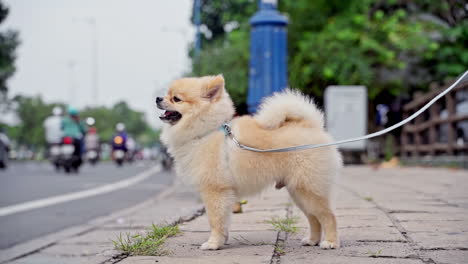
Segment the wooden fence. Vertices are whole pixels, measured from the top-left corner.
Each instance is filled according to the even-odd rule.
[[[422,114],[411,122],[404,126],[401,135],[401,143],[400,154],[404,157],[411,156],[416,157],[424,155],[451,155],[468,154],[468,113],[466,109],[468,102],[468,81],[459,84],[459,85],[429,108],[429,110]],[[442,88],[434,89],[427,94],[416,96],[414,100],[403,106],[403,118],[406,118],[418,110],[438,94],[449,86]]]

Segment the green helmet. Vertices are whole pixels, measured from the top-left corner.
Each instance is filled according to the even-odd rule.
[[[71,106],[68,107],[68,112],[70,116],[75,116],[79,115],[79,110]]]

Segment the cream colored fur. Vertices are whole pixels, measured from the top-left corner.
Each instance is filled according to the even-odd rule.
[[[254,118],[262,127],[269,129],[274,129],[279,127],[286,121],[293,121],[308,120],[312,125],[316,125],[319,129],[324,127],[323,114],[315,105],[311,99],[304,96],[299,92],[294,90],[287,90],[280,93],[275,93],[272,97],[267,97],[261,105],[259,111]]]
[[[175,159],[177,174],[189,176],[199,189],[207,211],[211,232],[209,240],[200,247],[204,249],[219,249],[227,241],[230,211],[234,202],[240,197],[256,194],[266,188],[272,187],[276,181],[283,183],[298,207],[303,211],[309,221],[310,233],[303,241],[303,245],[315,245],[319,243],[322,248],[337,248],[339,244],[335,217],[331,204],[332,189],[335,178],[339,175],[342,164],[341,157],[335,146],[311,150],[283,153],[256,153],[240,149],[218,129],[226,121],[230,121],[234,112],[232,101],[225,91],[223,77],[220,75],[197,78],[185,78],[173,82],[160,107],[181,113],[183,117],[173,125],[166,124],[161,135],[162,142],[167,145],[170,153]],[[297,92],[285,91],[266,99],[255,116],[245,116],[233,119],[231,123],[233,132],[239,141],[246,145],[262,149],[286,147],[305,144],[329,143],[333,139],[323,130],[323,116],[311,100]],[[174,95],[182,101],[178,102],[173,101]]]

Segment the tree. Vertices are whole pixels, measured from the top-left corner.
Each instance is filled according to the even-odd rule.
[[[226,80],[226,88],[230,94],[236,106],[238,113],[242,113],[246,112],[246,104],[249,61],[249,25],[248,21],[249,17],[253,15],[256,10],[256,1],[250,0],[201,0],[201,24],[207,29],[208,33],[204,35],[202,47],[198,63],[193,60],[191,75],[214,75],[222,73]]]
[[[456,0],[433,1],[427,0],[370,0],[352,1],[330,0],[279,0],[279,10],[289,17],[290,23],[288,27],[289,77],[290,86],[300,89],[304,92],[320,99],[327,85],[367,85],[370,99],[389,101],[396,95],[408,94],[417,89],[427,89],[429,83],[454,77],[466,69],[468,54],[467,12],[465,8],[466,1]],[[248,20],[256,9],[256,1],[238,1],[240,8],[229,1],[202,1],[202,11],[201,22],[213,33],[211,38],[205,38],[199,65],[194,65],[193,72],[201,75],[223,73],[227,78],[227,87],[237,107],[245,102],[247,90],[249,50],[248,36],[250,31]],[[225,30],[234,22],[240,26],[230,31]]]
[[[40,96],[33,97],[19,96],[15,96],[12,101],[17,115],[21,122],[15,129],[11,130],[15,133],[9,135],[20,145],[25,145],[30,148],[39,148],[46,146],[44,130],[43,127],[43,123],[46,118],[51,115],[53,107],[60,104],[48,104],[44,102]]]
[[[0,99],[5,96],[8,89],[7,85],[7,81],[14,73],[16,69],[14,64],[16,57],[15,53],[16,49],[19,44],[18,33],[12,30],[8,30],[4,32],[0,32]],[[0,0],[0,24],[2,24],[8,15],[9,10]]]
[[[201,23],[207,30],[203,42],[206,43],[210,43],[223,38],[234,29],[241,28],[245,29],[248,24],[248,19],[256,10],[256,0],[201,0],[201,15],[200,19]],[[194,23],[194,15],[192,14],[191,22]]]

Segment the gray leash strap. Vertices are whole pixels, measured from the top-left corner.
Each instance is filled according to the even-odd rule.
[[[224,131],[226,136],[230,137],[237,146],[242,149],[255,152],[287,152],[304,150],[317,148],[348,143],[358,141],[364,140],[376,137],[387,133],[395,129],[404,125],[412,120],[418,116],[432,105],[438,100],[449,92],[459,84],[468,75],[468,71],[464,71],[466,72],[460,77],[449,87],[430,101],[419,110],[407,118],[392,126],[380,131],[360,137],[327,143],[319,144],[310,144],[283,148],[267,149],[259,149],[251,147],[244,145],[237,140],[231,129],[230,124],[226,123],[223,124]]]

